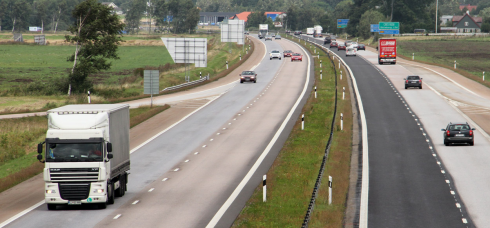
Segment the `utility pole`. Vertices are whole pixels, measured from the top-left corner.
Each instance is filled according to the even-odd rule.
[[[392,22],[393,16],[393,12],[394,0],[392,0],[391,14],[390,22]]]
[[[435,33],[439,32],[438,31],[438,0],[436,2],[436,16],[435,29]]]

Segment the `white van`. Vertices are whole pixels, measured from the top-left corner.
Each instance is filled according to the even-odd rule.
[[[350,46],[346,48],[346,56],[353,56],[351,55],[356,56],[357,54],[357,48],[352,48],[354,47]]]

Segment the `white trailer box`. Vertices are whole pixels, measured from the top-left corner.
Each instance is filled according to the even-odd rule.
[[[75,205],[93,203],[98,203],[100,208],[105,208],[107,204],[113,204],[115,195],[121,196],[125,194],[130,166],[129,135],[129,104],[87,104],[85,105],[69,105],[54,109],[48,111],[48,129],[45,142],[38,144],[39,160],[43,159],[41,153],[45,148],[45,167],[44,171],[45,189],[45,200],[50,210],[56,209],[56,205],[62,204]]]
[[[322,37],[322,26],[318,25],[315,25],[314,28],[314,37]]]
[[[314,28],[307,28],[307,35],[313,35],[314,33]]]

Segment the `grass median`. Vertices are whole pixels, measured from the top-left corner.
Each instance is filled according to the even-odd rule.
[[[44,140],[47,129],[47,120],[46,116],[29,117],[14,119],[6,119],[0,120],[0,192],[10,188],[43,171],[44,165],[37,160],[37,143]],[[169,108],[168,104],[163,106],[155,106],[151,108],[148,106],[144,106],[134,109],[130,109],[130,127],[133,127],[158,114]]]
[[[233,225],[233,227],[301,227],[318,174],[330,132],[330,128],[333,115],[335,98],[335,80],[334,67],[324,52],[319,52],[320,58],[311,58],[315,63],[315,85],[317,89],[317,98],[315,99],[313,90],[302,111],[305,115],[305,130],[301,130],[301,118],[298,119],[288,139],[267,174],[268,178],[267,185],[267,202],[262,202],[262,186],[259,185]],[[352,113],[348,87],[345,75],[343,75],[343,79],[338,81],[339,94],[337,118],[342,112],[344,116],[344,129],[340,130],[338,118],[334,130],[332,145],[319,193],[310,222],[308,227],[343,227],[346,199],[349,182],[350,157],[352,148]],[[328,175],[333,177],[334,182],[333,195],[333,205],[328,205]],[[314,55],[314,45],[310,49],[310,44],[304,45],[304,41],[300,43]],[[342,87],[346,87],[346,98],[342,100]],[[320,80],[320,69],[324,74]],[[322,60],[322,69],[318,60]]]

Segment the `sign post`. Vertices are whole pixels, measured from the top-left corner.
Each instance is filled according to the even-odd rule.
[[[159,70],[145,70],[144,73],[144,94],[151,94],[151,106],[152,108],[153,99],[152,101],[153,95],[154,94],[159,94]]]

